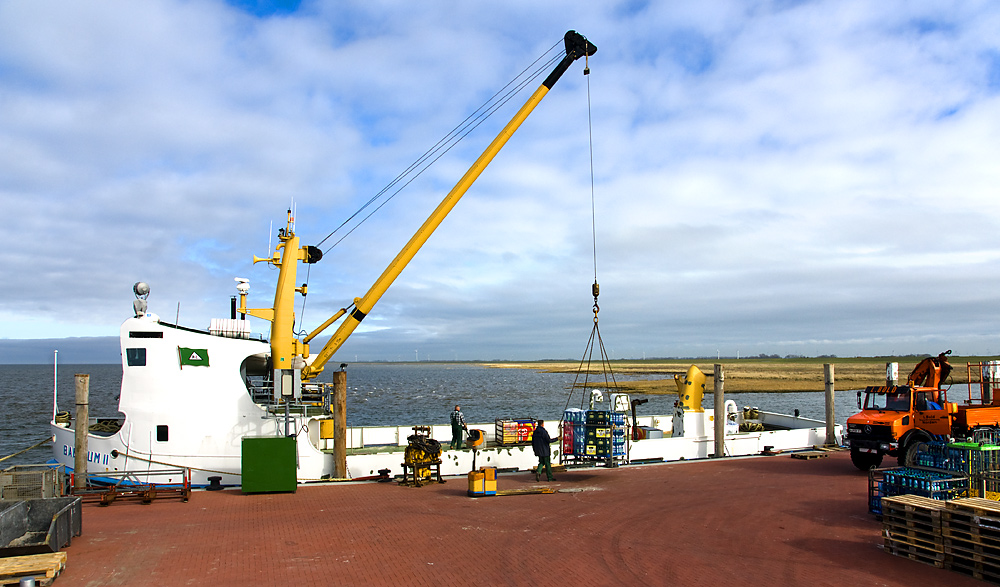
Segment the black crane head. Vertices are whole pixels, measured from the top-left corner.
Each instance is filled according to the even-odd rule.
[[[582,35],[572,30],[566,32],[564,39],[566,53],[575,60],[581,57],[594,55],[597,51],[597,47],[591,43]]]

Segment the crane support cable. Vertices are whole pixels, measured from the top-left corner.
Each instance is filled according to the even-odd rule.
[[[599,328],[599,298],[600,288],[598,280],[597,262],[596,209],[592,111],[589,59],[585,63],[584,74],[587,78],[587,106],[592,218],[592,230],[594,281],[592,285],[592,293],[594,298],[593,309],[593,327],[585,350],[576,374],[566,406],[568,408],[573,396],[574,391],[580,387],[584,390],[581,400],[581,409],[587,400],[586,389],[591,386],[589,379],[591,374],[595,350],[599,351],[600,368],[604,378],[603,384],[604,388],[615,389],[617,385],[612,367]]]
[[[537,78],[550,69],[553,64],[563,58],[565,52],[555,54],[546,59],[561,42],[557,42],[511,80],[418,158],[325,237],[316,244],[318,248],[360,216],[363,212],[381,199],[383,200],[324,250],[324,255],[338,245],[436,162]],[[303,324],[307,297],[303,294],[299,322]],[[305,284],[307,287],[309,272]]]
[[[403,189],[413,181],[487,119],[546,71],[556,62],[563,58],[563,54],[558,53],[545,59],[561,43],[557,42],[492,96],[464,120],[426,151],[329,234],[316,245],[319,246],[334,236],[376,202],[389,194],[375,209],[361,219],[343,235],[323,252],[327,252],[342,241]]]

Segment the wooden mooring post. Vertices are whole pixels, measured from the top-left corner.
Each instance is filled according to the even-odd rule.
[[[347,477],[346,448],[347,441],[346,436],[346,406],[347,374],[343,369],[333,373],[333,395],[331,404],[334,426],[333,440],[334,444],[334,469],[333,474],[334,478],[342,479]]]
[[[87,465],[89,421],[89,374],[75,374],[76,418],[74,456],[74,489],[85,490],[87,486]]]
[[[835,406],[834,402],[835,370],[833,364],[824,364],[825,398],[826,428],[826,445],[835,445],[839,444],[836,437],[835,430]]]
[[[725,428],[727,415],[725,411],[724,384],[724,370],[721,364],[714,364],[713,388],[714,410],[714,435],[715,447],[714,458],[718,458],[726,456],[725,445]]]

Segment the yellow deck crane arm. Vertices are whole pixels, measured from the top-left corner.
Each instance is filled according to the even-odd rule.
[[[255,310],[246,308],[245,295],[241,295],[240,312],[271,320],[272,361],[275,369],[301,369],[301,380],[306,381],[319,375],[326,364],[354,331],[487,166],[573,62],[582,57],[590,57],[598,49],[583,36],[574,31],[568,31],[564,37],[566,55],[557,65],[426,220],[364,295],[354,299],[353,307],[342,309],[299,342],[292,333],[294,320],[292,301],[296,292],[305,294],[305,286],[295,287],[295,261],[316,262],[321,254],[315,247],[300,247],[298,239],[292,231],[292,220],[290,212],[288,227],[279,233],[280,242],[271,258],[254,258],[254,262],[269,262],[280,269],[273,310]],[[297,357],[309,357],[308,342],[347,313],[342,323],[309,365],[293,365]]]

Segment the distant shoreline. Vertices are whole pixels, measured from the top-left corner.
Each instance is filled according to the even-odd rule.
[[[684,374],[690,365],[695,365],[707,374],[706,392],[713,392],[713,374],[716,363],[722,365],[725,373],[725,391],[730,393],[749,392],[825,392],[824,364],[833,364],[835,390],[857,390],[872,385],[884,385],[886,381],[886,364],[892,362],[898,363],[898,384],[905,384],[907,377],[923,357],[841,358],[766,359],[678,360],[614,361],[610,363],[618,389],[630,393],[663,394],[676,393],[675,375]],[[581,364],[555,361],[541,362],[497,362],[479,363],[490,368],[530,369],[542,372],[563,373],[577,373]],[[992,357],[951,357],[953,370],[946,384],[954,386],[964,394],[967,388],[968,378],[967,364],[996,359]],[[605,387],[605,378],[600,363],[592,363],[589,370],[590,386]]]
[[[618,360],[610,361],[611,377],[622,392],[645,394],[676,394],[675,376],[685,373],[690,365],[696,365],[707,374],[706,392],[713,392],[713,373],[716,364],[722,364],[725,374],[725,391],[731,393],[824,392],[824,363],[834,365],[834,389],[842,391],[862,389],[868,385],[884,385],[886,363],[898,362],[899,384],[905,384],[907,376],[923,357],[860,357],[842,358],[827,357],[782,359],[766,358],[728,359],[680,359]],[[353,365],[399,365],[422,366],[449,365],[477,365],[493,369],[523,369],[546,373],[577,373],[581,366],[579,361],[356,361]],[[952,373],[945,385],[951,385],[964,396],[968,379],[967,364],[997,359],[993,357],[951,357]],[[591,386],[606,387],[605,379],[600,362],[590,365],[587,384]],[[59,368],[82,365],[118,365],[118,363],[78,363],[60,360]],[[4,363],[0,365],[9,367],[24,366],[51,367],[51,363]]]

